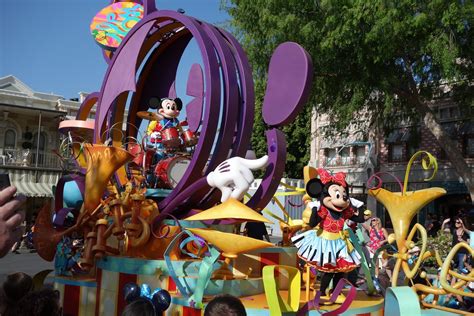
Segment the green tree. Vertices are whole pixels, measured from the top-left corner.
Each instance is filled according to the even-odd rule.
[[[230,27],[242,42],[252,64],[256,78],[264,82],[271,54],[278,44],[285,41],[294,41],[302,45],[312,56],[315,73],[310,103],[320,113],[329,113],[334,130],[342,130],[354,121],[354,114],[366,108],[371,114],[368,119],[372,128],[389,128],[396,123],[396,114],[422,121],[433,134],[447,154],[450,161],[469,189],[474,201],[474,187],[471,172],[456,144],[442,128],[429,106],[433,99],[449,97],[457,101],[469,119],[473,105],[474,45],[474,5],[473,1],[413,0],[251,0],[223,0],[223,6],[231,16]],[[303,146],[294,151],[293,142],[308,146],[310,135],[310,109],[306,109],[302,118],[288,128],[290,159],[301,160],[307,159],[308,153]],[[265,84],[261,83],[257,85],[257,102],[261,102]],[[256,131],[264,130],[262,121],[256,121]],[[258,141],[254,138],[253,143],[259,149]],[[295,164],[289,163],[287,167],[291,168]],[[299,138],[305,139],[304,144]]]

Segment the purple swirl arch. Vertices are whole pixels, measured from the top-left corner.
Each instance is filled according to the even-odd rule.
[[[135,113],[148,110],[148,100],[153,96],[166,97],[174,85],[179,62],[190,40],[194,38],[201,53],[203,80],[196,80],[203,92],[193,100],[193,107],[202,110],[200,136],[191,161],[181,180],[169,195],[158,204],[163,216],[186,206],[205,208],[216,203],[219,197],[218,193],[207,187],[203,177],[224,160],[232,156],[244,156],[250,142],[254,118],[254,87],[251,68],[246,55],[237,40],[228,32],[212,25],[174,11],[163,10],[157,11],[149,10],[148,14],[132,28],[108,62],[108,67],[98,98],[94,135],[94,142],[102,143],[101,134],[114,124],[123,121],[125,108],[129,93],[133,93],[129,106],[127,136],[136,136],[138,132],[133,126],[140,126],[141,120]],[[264,105],[264,119],[273,128],[267,132],[270,161],[263,183],[248,205],[256,209],[265,206],[273,195],[283,174],[286,152],[285,136],[278,128],[292,121],[308,98],[312,70],[309,55],[296,43],[285,43],[274,52],[276,66],[271,63],[269,74],[275,73],[282,78],[270,78]],[[282,97],[270,91],[279,91],[285,85],[285,91],[296,90],[298,95],[288,93],[294,99]],[[299,56],[290,58],[290,64],[284,60],[286,55],[297,52]],[[121,142],[117,135],[111,135],[115,144]],[[191,79],[186,90],[193,91]],[[286,66],[279,68],[280,62]],[[292,80],[296,76],[304,77]],[[200,98],[203,104],[199,106]]]

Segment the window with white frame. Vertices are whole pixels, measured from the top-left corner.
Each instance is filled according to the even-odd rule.
[[[327,149],[327,165],[332,166],[336,165],[337,161],[336,157],[337,153],[337,152],[336,148],[329,148],[331,149]]]
[[[404,161],[404,152],[403,154],[405,144],[392,144],[390,147],[390,161],[393,162],[399,162]]]
[[[341,164],[344,165],[350,165],[350,148],[348,147],[344,147],[340,152],[341,160]]]
[[[7,129],[5,133],[4,140],[4,148],[6,148],[11,149],[16,148],[16,132],[12,129]]]
[[[365,163],[366,155],[366,151],[365,146],[358,146],[355,153],[356,155],[356,160],[358,164],[362,164]]]

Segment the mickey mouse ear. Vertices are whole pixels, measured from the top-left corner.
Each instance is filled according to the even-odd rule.
[[[181,111],[183,104],[181,99],[179,98],[175,98],[174,100],[177,106],[177,108],[180,112]]]
[[[160,290],[154,294],[151,300],[155,308],[157,314],[162,312],[169,308],[171,301],[171,297],[169,292],[165,290],[161,289],[163,290]]]
[[[140,297],[140,288],[137,284],[133,283],[128,283],[124,285],[123,290],[123,295],[126,302],[129,303],[135,300]]]
[[[149,107],[153,109],[157,109],[160,105],[161,104],[161,100],[157,97],[151,97],[149,101]]]
[[[306,191],[309,196],[313,198],[317,198],[320,194],[322,191],[324,186],[323,185],[321,181],[322,180],[315,178],[317,179],[312,179],[307,182],[306,187]]]

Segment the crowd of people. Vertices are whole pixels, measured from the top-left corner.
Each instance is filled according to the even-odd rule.
[[[447,238],[451,238],[451,247],[460,242],[465,242],[474,248],[474,232],[470,227],[464,212],[461,210],[454,212],[453,216],[440,220],[437,216],[428,214],[424,227],[426,228],[429,237],[434,237],[438,234],[443,234]],[[358,225],[349,222],[346,224],[356,232],[359,230],[362,234],[361,246],[368,262],[371,263],[378,249],[388,243],[388,232],[382,225],[380,218],[373,217],[370,210],[366,210],[364,214],[365,222]],[[374,285],[378,292],[384,294],[386,288],[390,286],[392,274],[396,259],[391,255],[397,251],[395,244],[380,252],[375,262],[374,271],[375,269]],[[474,304],[472,298],[465,296],[450,294],[440,296],[435,301],[433,295],[429,295],[424,301],[432,303],[433,299],[437,305],[464,310],[472,312]],[[474,265],[474,260],[466,248],[461,248],[456,254],[455,258],[451,264],[452,270],[465,275],[471,272]],[[422,265],[417,274],[413,280],[413,284],[419,283],[431,286],[440,287],[439,280],[439,269],[437,274],[427,274],[427,268]],[[347,275],[347,279],[357,287],[365,289],[368,284],[361,268],[359,271],[355,270]],[[410,267],[413,267],[420,255],[421,248],[416,245],[408,251],[409,257],[408,263]],[[474,289],[474,282],[469,282],[464,287],[464,292],[472,292]],[[453,285],[461,280],[448,274],[449,282]],[[399,276],[399,284],[402,284],[405,275],[402,270]],[[423,271],[427,276],[421,277]]]
[[[20,272],[9,275],[0,290],[0,316],[58,316],[62,315],[62,308],[60,302],[60,293],[52,288],[47,286],[40,289],[35,289],[33,279],[29,275]],[[235,316],[243,316],[247,315],[243,303],[237,298],[230,295],[220,295],[215,297],[207,303],[204,313],[205,316],[218,316],[222,315]],[[121,316],[156,316],[155,307],[149,298],[142,297],[128,304],[124,309]]]
[[[21,315],[36,316],[57,316],[62,315],[62,310],[60,302],[60,292],[50,287],[44,287],[40,289],[35,289],[32,277],[22,272],[18,272],[8,276],[1,289],[0,294],[0,315],[5,316],[17,316]]]

